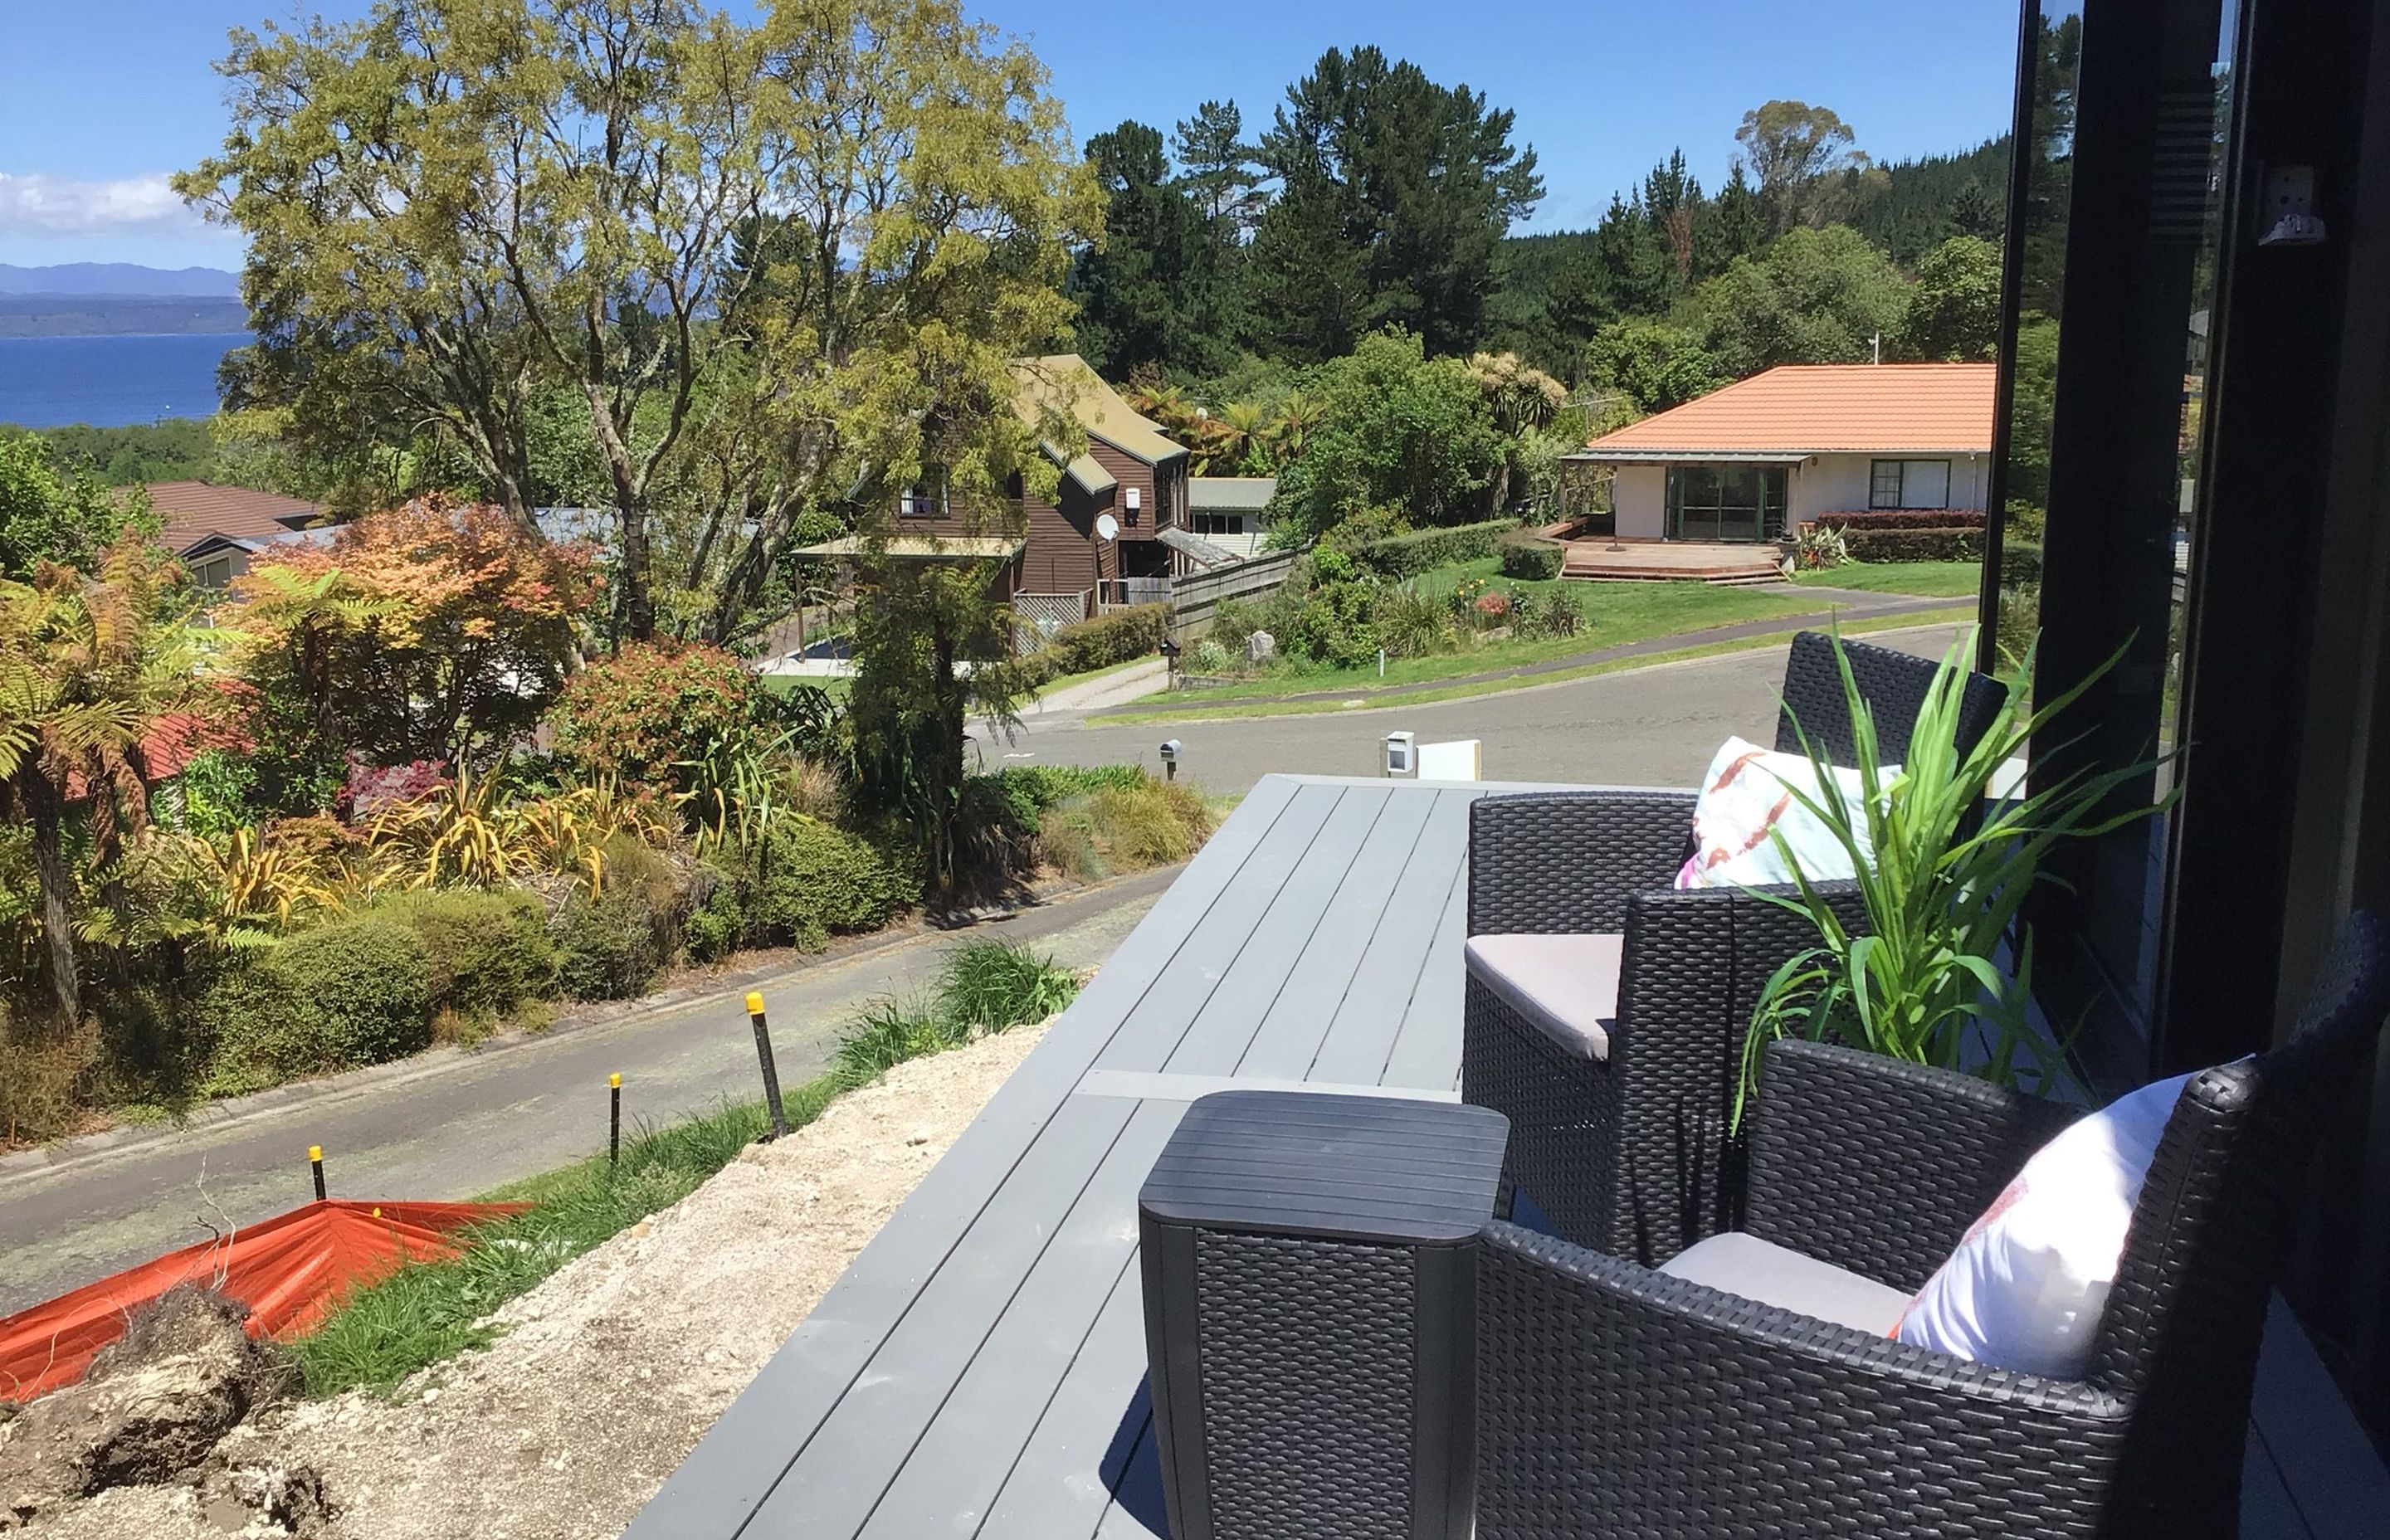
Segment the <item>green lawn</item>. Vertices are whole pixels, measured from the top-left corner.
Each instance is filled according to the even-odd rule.
[[[1498,561],[1486,558],[1422,573],[1413,581],[1429,597],[1447,594],[1467,577],[1495,578],[1507,590],[1566,588],[1576,599],[1587,622],[1574,636],[1525,641],[1502,641],[1445,655],[1387,660],[1382,679],[1374,665],[1360,669],[1320,668],[1293,670],[1211,688],[1176,692],[1167,699],[1173,712],[1207,704],[1271,699],[1318,691],[1363,695],[1386,687],[1421,684],[1515,668],[1654,637],[1693,634],[1728,624],[1791,616],[1817,606],[1780,596],[1699,584],[1597,584],[1562,580],[1534,582],[1498,578]]]
[[[1973,562],[1852,562],[1842,566],[1795,576],[1795,584],[1861,590],[1872,592],[1954,597],[1972,596],[1980,592],[1981,564]]]

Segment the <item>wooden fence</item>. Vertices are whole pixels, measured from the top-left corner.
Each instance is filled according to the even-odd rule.
[[[1283,584],[1302,552],[1288,550],[1269,553],[1232,565],[1173,579],[1171,627],[1173,638],[1185,641],[1209,626],[1221,602],[1272,591]]]

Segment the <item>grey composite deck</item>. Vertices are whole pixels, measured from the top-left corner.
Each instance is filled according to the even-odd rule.
[[[1452,1098],[1458,1085],[1467,803],[1497,787],[1273,776],[1266,777],[636,1521],[630,1540],[846,1540],[850,1537],[1112,1540],[1164,1534],[1148,1403],[1136,1246],[1136,1191],[1189,1100],[1232,1084]],[[2249,1455],[2245,1533],[2269,1540],[2381,1534],[2390,1484],[2294,1322],[2281,1312],[2269,1334]]]

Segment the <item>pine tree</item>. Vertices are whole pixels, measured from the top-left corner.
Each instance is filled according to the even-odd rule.
[[[1697,281],[1721,273],[1739,256],[1754,254],[1767,244],[1768,234],[1765,214],[1741,162],[1736,160],[1728,182],[1707,206],[1695,226],[1693,272]]]
[[[1262,177],[1254,163],[1257,151],[1243,140],[1241,113],[1234,102],[1205,101],[1200,104],[1193,117],[1177,122],[1172,136],[1172,151],[1179,168],[1176,185],[1187,191],[1210,220],[1230,226],[1239,239],[1250,235],[1267,201],[1260,190]]]
[[[1081,305],[1079,345],[1091,363],[1114,379],[1145,364],[1201,372],[1222,363],[1232,326],[1224,310],[1223,246],[1207,216],[1185,190],[1168,182],[1161,134],[1150,126],[1130,122],[1089,140],[1086,151],[1107,198],[1106,244],[1080,255],[1072,284]]]

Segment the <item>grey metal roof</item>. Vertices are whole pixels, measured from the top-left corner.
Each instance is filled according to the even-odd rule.
[[[1202,567],[1216,567],[1235,564],[1246,558],[1184,530],[1166,527],[1157,531],[1156,537],[1163,545],[1188,556]]]
[[[1259,511],[1265,508],[1275,494],[1277,478],[1221,477],[1193,477],[1188,482],[1189,509],[1219,512]]]

